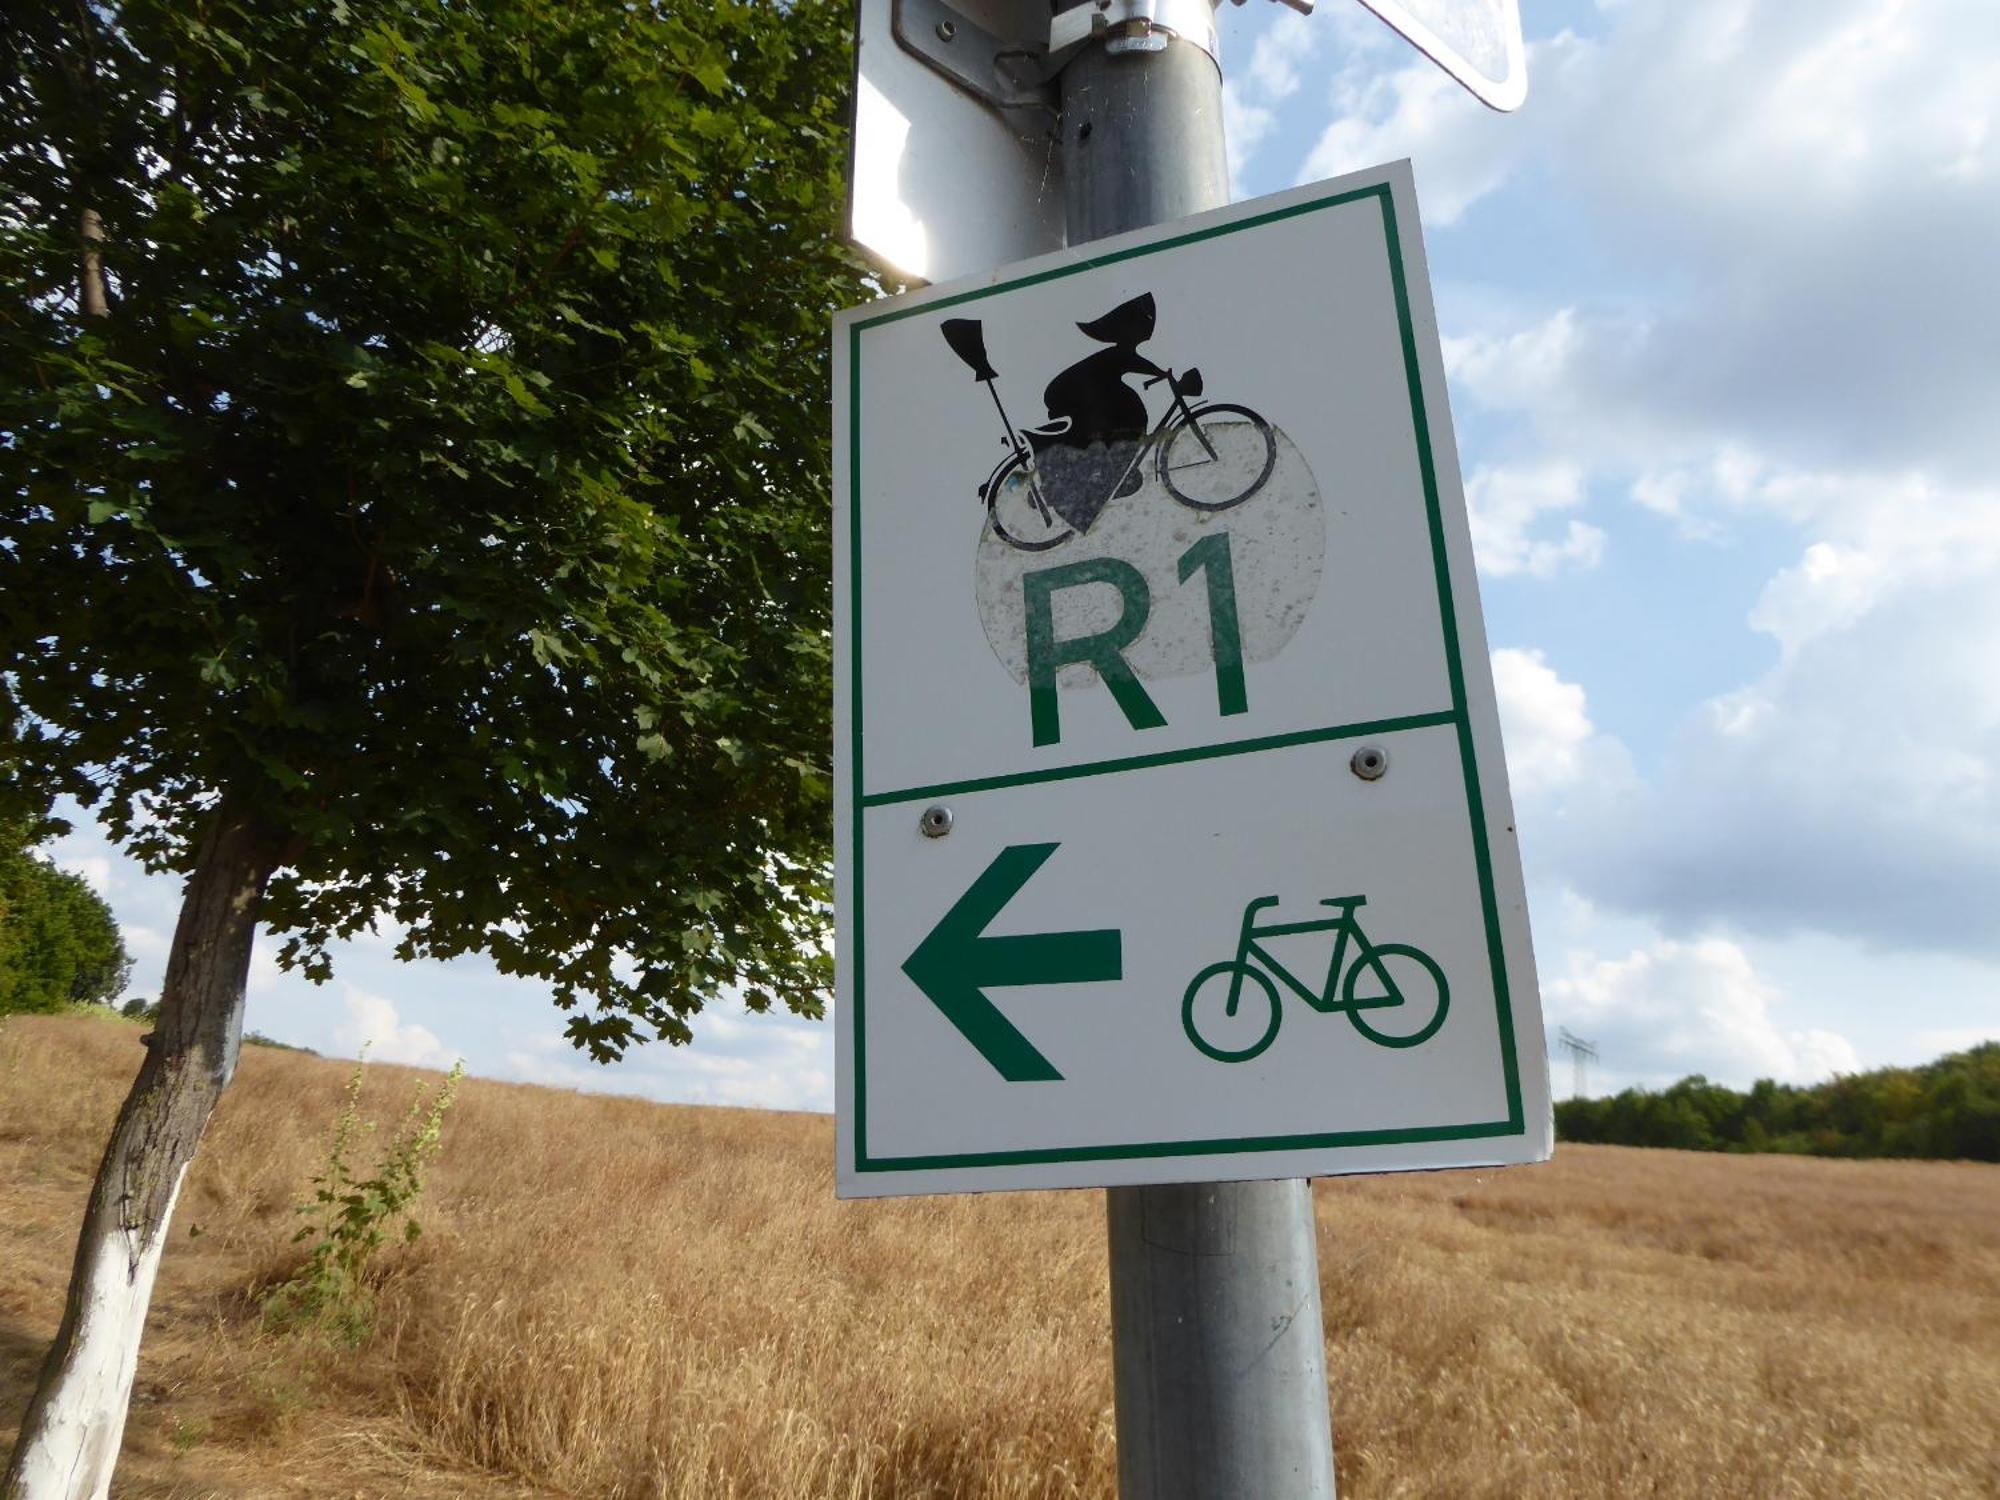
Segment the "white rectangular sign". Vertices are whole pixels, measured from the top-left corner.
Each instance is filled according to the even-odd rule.
[[[1541,1160],[1552,1138],[1542,1033],[1519,862],[1411,179],[1400,163],[845,312],[836,319],[836,756],[839,1192],[854,1195],[1295,1176]]]
[[[893,0],[858,0],[852,157],[849,179],[849,236],[859,249],[901,277],[935,282],[980,272],[1063,244],[1063,186],[1052,110],[997,110],[959,87],[898,44],[892,31]],[[1047,10],[1030,0],[956,0],[968,23],[1005,35],[1033,35],[1038,24],[1046,34]]]

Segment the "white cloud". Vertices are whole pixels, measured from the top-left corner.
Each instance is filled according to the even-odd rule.
[[[251,958],[246,989],[251,994],[269,993],[279,985],[286,975],[278,962],[279,942],[260,936],[253,940]]]
[[[344,985],[343,1018],[334,1029],[336,1043],[345,1053],[357,1053],[365,1045],[375,1060],[425,1067],[448,1067],[458,1057],[433,1032],[420,1024],[403,1022],[393,1001],[361,990],[352,985]]]
[[[714,1010],[695,1020],[696,1042],[683,1048],[655,1042],[631,1049],[621,1061],[603,1066],[590,1061],[559,1037],[537,1033],[506,1052],[503,1074],[516,1080],[592,1092],[623,1093],[676,1102],[828,1112],[834,1107],[831,1025]]]
[[[1595,848],[1571,847],[1593,891],[1682,928],[1722,918],[1762,934],[1815,930],[1849,934],[1882,948],[2000,953],[1990,894],[2000,881],[2000,575],[2000,486],[1955,487],[1918,473],[1787,469],[1730,448],[1700,471],[1680,470],[1662,487],[1714,514],[1762,513],[1795,524],[1803,540],[1796,560],[1769,579],[1746,620],[1776,644],[1776,665],[1692,714],[1646,794],[1594,812]]]
[[[1398,42],[1398,55],[1410,60],[1395,71],[1349,69],[1336,80],[1331,99],[1333,119],[1318,136],[1297,177],[1299,183],[1314,181],[1406,156],[1413,160],[1426,222],[1439,227],[1453,225],[1475,204],[1506,184],[1527,162],[1547,153],[1561,136],[1557,121],[1572,110],[1557,102],[1584,88],[1599,63],[1599,47],[1566,31],[1528,48],[1528,69],[1534,91],[1533,104],[1516,115],[1496,116],[1435,64]]]
[[[1912,1041],[1927,1061],[1932,1056],[1969,1049],[1984,1043],[2000,1041],[2000,1022],[1989,1025],[1925,1030],[1916,1034]]]
[[[1268,106],[1253,102],[1246,90],[1233,79],[1225,82],[1222,93],[1224,137],[1232,185],[1239,182],[1247,165],[1276,125],[1276,111]]]
[[[1276,18],[1256,39],[1244,68],[1227,70],[1223,90],[1224,138],[1233,182],[1278,126],[1278,107],[1298,92],[1301,83],[1300,64],[1310,60],[1318,50],[1326,29],[1306,24],[1307,18],[1291,13]]]
[[[1859,586],[1815,546],[1799,567],[1781,576],[1758,610],[1785,646],[1780,663],[1766,675],[1707,704],[1682,733],[1652,790],[1626,819],[1605,826],[1589,864],[1594,890],[1680,925],[1722,917],[1762,932],[1823,931],[1850,934],[1884,947],[1992,954],[2000,949],[1991,893],[2000,888],[2000,678],[2000,577],[1990,570],[1952,581],[1920,569],[1896,579],[1877,566]],[[1863,586],[1875,597],[1855,603]]]
[[[54,812],[72,824],[72,832],[52,842],[44,852],[60,867],[79,874],[107,901],[121,927],[134,967],[127,993],[150,997],[159,995],[170,943],[180,910],[182,881],[173,875],[150,875],[121,852],[102,832],[92,813],[66,798],[57,801]]]
[[[1593,393],[1579,373],[1589,357],[1585,341],[1603,338],[1599,326],[1585,324],[1575,309],[1565,307],[1529,322],[1493,323],[1463,334],[1446,334],[1442,340],[1445,365],[1452,389],[1470,394],[1477,403],[1494,410],[1525,412],[1535,415],[1545,430],[1560,428],[1565,418],[1577,415]]]
[[[551,1030],[509,1031],[500,1073],[516,1080],[585,1091],[630,1094],[671,1102],[830,1112],[834,1105],[833,1009],[824,1021],[809,1021],[785,1012],[751,1013],[735,996],[724,996],[690,1019],[695,1040],[684,1047],[654,1041],[630,1048],[621,1060],[607,1065],[594,1063]]]
[[[1504,648],[1492,652],[1492,663],[1511,784],[1518,797],[1573,782],[1583,763],[1584,750],[1595,732],[1587,711],[1585,690],[1561,679],[1539,651]]]
[[[63,857],[59,855],[56,862],[60,868],[83,879],[96,894],[102,897],[109,893],[111,882],[110,860],[102,857]]]
[[[157,929],[143,925],[125,923],[120,926],[127,949],[136,962],[163,961],[169,952],[170,939],[167,934]]]
[[[109,898],[113,893],[113,864],[116,854],[85,813],[72,805],[66,805],[57,812],[73,821],[73,831],[51,842],[37,852],[64,872],[78,876],[100,897]]]
[[[351,941],[356,948],[392,956],[396,948],[410,933],[410,929],[387,912],[377,911],[367,927],[356,933]]]
[[[1453,353],[1461,383],[1483,401],[1530,410],[1546,431],[1583,434],[1547,472],[1583,461],[1611,474],[1626,464],[1635,498],[1695,536],[1720,537],[1745,516],[1796,527],[1799,552],[1765,584],[1744,622],[1776,644],[1778,664],[1692,714],[1649,793],[1572,824],[1598,846],[1586,862],[1595,890],[1681,926],[1721,918],[1764,932],[1847,931],[1884,946],[2000,951],[1989,895],[2000,880],[2000,673],[2000,486],[1987,479],[1960,482],[1925,466],[1781,463],[1718,421],[1668,437],[1591,405],[1612,383],[1598,378],[1608,366],[1581,353],[1602,332],[1565,312],[1501,339],[1461,338]],[[1491,482],[1476,491],[1474,516],[1499,572],[1535,570],[1531,525],[1542,509]],[[1966,441],[1999,447],[1990,421]]]
[[[1636,437],[1647,460],[1704,461],[1722,441],[1747,438],[1783,466],[1920,466],[1966,481],[1990,471],[2000,429],[1989,415],[2000,401],[2000,299],[1991,294],[1990,267],[2000,260],[2000,215],[1992,211],[2000,152],[2000,7],[1987,0],[1821,0],[1634,0],[1614,13],[1601,42],[1560,36],[1533,51],[1534,100],[1519,116],[1499,121],[1460,99],[1425,60],[1371,80],[1322,140],[1313,169],[1328,172],[1402,154],[1413,157],[1429,223],[1449,225],[1483,197],[1517,183],[1516,213],[1555,203],[1587,225],[1595,255],[1620,267],[1627,306],[1597,298],[1468,332],[1497,356],[1512,346],[1560,341],[1566,362],[1554,374],[1491,359],[1484,397],[1534,410],[1553,443],[1629,464]]]
[[[1721,920],[1758,934],[1824,931],[1896,951],[2000,952],[1990,901],[2000,877],[2000,483],[2000,302],[1990,283],[2000,252],[2000,8],[1985,0],[1825,0],[1633,0],[1608,13],[1602,40],[1559,37],[1535,52],[1532,105],[1505,125],[1453,101],[1421,59],[1365,87],[1361,112],[1322,139],[1325,169],[1410,153],[1431,223],[1449,222],[1508,183],[1516,214],[1550,199],[1589,228],[1597,258],[1620,269],[1619,295],[1573,293],[1539,308],[1468,299],[1477,316],[1446,341],[1454,394],[1489,413],[1525,416],[1548,456],[1509,470],[1475,471],[1471,494],[1483,568],[1494,575],[1551,573],[1588,561],[1597,542],[1558,528],[1582,492],[1616,493],[1719,547],[1749,521],[1796,530],[1792,560],[1769,578],[1744,622],[1774,643],[1776,660],[1692,712],[1650,785],[1607,797],[1578,762],[1595,744],[1544,662],[1513,662],[1515,784],[1549,798],[1558,834],[1536,842],[1590,891],[1687,933]]]
[[[1776,637],[1789,658],[1815,639],[1845,630],[1910,593],[1984,583],[2000,570],[2000,485],[1948,486],[1917,472],[1828,474],[1793,471],[1754,476],[1736,501],[1791,517],[1815,535],[1797,564],[1774,578],[1751,615],[1750,624]]]
[[[1613,959],[1578,950],[1569,954],[1567,974],[1543,985],[1544,1006],[1551,1025],[1565,1025],[1597,1044],[1604,1069],[1618,1077],[1658,1085],[1695,1072],[1739,1087],[1760,1076],[1804,1084],[1860,1067],[1855,1051],[1842,1035],[1820,1028],[1783,1029],[1772,1013],[1786,1004],[1784,995],[1757,975],[1746,952],[1732,941],[1710,938],[1691,942],[1660,940]]]
[[[1558,537],[1536,530],[1545,513],[1579,508],[1586,500],[1584,472],[1574,463],[1553,461],[1531,466],[1480,466],[1467,480],[1466,491],[1472,539],[1479,568],[1494,578],[1522,574],[1545,579],[1565,570],[1593,568],[1602,558],[1607,538],[1601,528],[1570,518]]]
[[[1491,658],[1511,790],[1517,802],[1538,802],[1531,836],[1536,853],[1566,849],[1580,830],[1593,848],[1597,829],[1613,818],[1640,789],[1626,747],[1615,738],[1600,732],[1591,719],[1584,687],[1561,677],[1540,649],[1498,648]]]
[[[1277,17],[1259,37],[1253,48],[1244,71],[1251,85],[1265,98],[1273,102],[1284,101],[1297,93],[1301,85],[1300,64],[1313,60],[1329,32],[1315,19],[1292,12]]]

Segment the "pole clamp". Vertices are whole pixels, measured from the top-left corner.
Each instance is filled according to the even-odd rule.
[[[1219,64],[1220,53],[1212,0],[1088,0],[1058,13],[1051,20],[1049,55],[1062,55],[1066,61],[1072,50],[1091,40],[1102,40],[1108,54],[1163,51],[1173,36],[1198,47]]]
[[[1086,46],[1100,41],[1111,54],[1162,51],[1175,36],[1199,48],[1220,64],[1213,0],[1087,0],[1051,16],[1045,32],[1000,37],[945,0],[891,0],[891,28],[898,45],[961,88],[999,111],[1058,109],[1055,77]],[[1294,5],[1312,0],[1285,0]]]

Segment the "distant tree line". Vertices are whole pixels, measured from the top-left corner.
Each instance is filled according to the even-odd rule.
[[[1887,1067],[1801,1088],[1760,1079],[1746,1094],[1692,1075],[1659,1092],[1636,1087],[1606,1098],[1565,1100],[1554,1106],[1558,1138],[1565,1141],[1735,1152],[1770,1152],[1848,1157],[1913,1157],[2000,1161],[2000,1042],[1988,1042],[1917,1067]]]

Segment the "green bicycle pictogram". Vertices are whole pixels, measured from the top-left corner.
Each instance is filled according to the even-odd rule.
[[[1416,1047],[1434,1035],[1446,1019],[1449,991],[1443,970],[1426,952],[1405,943],[1374,944],[1362,931],[1354,913],[1367,899],[1365,895],[1325,899],[1318,904],[1338,909],[1334,916],[1308,921],[1257,925],[1257,912],[1280,904],[1277,895],[1253,899],[1244,910],[1236,956],[1201,969],[1188,984],[1182,1007],[1182,1023],[1191,1043],[1205,1055],[1223,1062],[1245,1062],[1263,1053],[1276,1037],[1282,1017],[1275,975],[1317,1012],[1345,1011],[1357,1032],[1378,1045],[1396,1048]],[[1320,931],[1337,934],[1323,989],[1318,994],[1305,985],[1258,940]],[[1238,1017],[1246,978],[1262,989],[1269,1019],[1245,1045],[1232,1045],[1209,1040],[1198,1017],[1198,998],[1211,1034],[1228,1029],[1236,1040],[1251,1034],[1247,1026],[1226,1027]],[[1209,980],[1229,975],[1228,988],[1211,987],[1206,998],[1201,993]],[[1343,966],[1347,974],[1335,997]],[[1363,1013],[1378,1012],[1372,1023]]]

